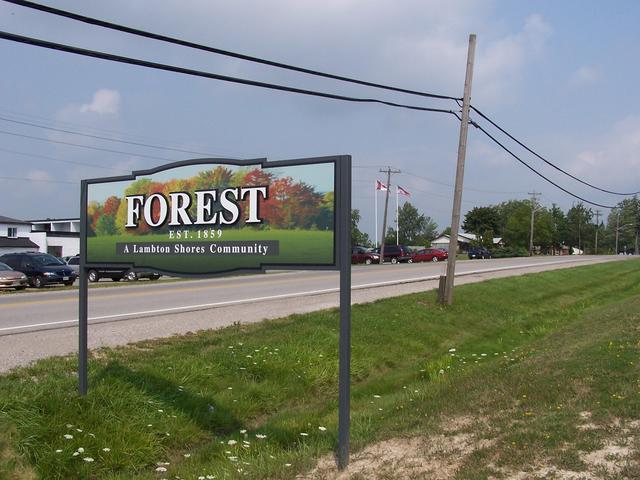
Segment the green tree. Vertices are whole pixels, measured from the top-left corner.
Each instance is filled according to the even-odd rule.
[[[490,206],[488,207],[476,207],[471,210],[465,215],[462,227],[465,231],[476,235],[477,242],[481,245],[490,249],[493,245],[493,237],[500,229],[500,217],[497,206]]]
[[[398,212],[399,228],[399,243],[410,245],[426,245],[436,238],[438,226],[431,218],[422,214],[409,202],[405,202]],[[394,236],[393,243],[396,242],[394,228]]]
[[[593,217],[593,211],[585,206],[582,202],[580,202],[568,210],[566,218],[567,222],[568,244],[584,251],[592,247],[595,235],[595,228],[591,221]]]
[[[368,234],[360,231],[358,225],[361,219],[360,213],[358,209],[352,209],[351,214],[351,239],[352,245],[356,245],[369,246],[371,243]]]
[[[518,247],[528,249],[530,240],[531,220],[531,202],[525,201],[512,211],[507,221],[504,233],[504,239],[507,246],[512,247]],[[533,242],[535,246],[540,246],[544,251],[551,245],[553,234],[553,221],[551,213],[545,208],[540,208],[535,212],[534,223],[534,231]]]

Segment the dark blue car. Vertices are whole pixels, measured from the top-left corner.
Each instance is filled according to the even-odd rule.
[[[0,261],[25,274],[28,278],[31,285],[37,288],[41,288],[49,284],[63,284],[69,286],[73,284],[78,275],[66,264],[59,259],[49,254],[37,252],[23,252],[21,253],[11,253],[0,256]]]

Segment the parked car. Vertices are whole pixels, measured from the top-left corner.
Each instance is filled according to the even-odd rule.
[[[73,284],[77,277],[71,268],[59,259],[49,254],[37,252],[24,252],[20,253],[11,253],[0,256],[0,261],[8,265],[15,270],[21,271],[27,276],[30,284],[37,288],[41,288],[49,284],[63,284],[69,286]]]
[[[473,247],[469,249],[468,254],[469,259],[490,259],[491,257],[491,252],[488,250],[484,248],[480,247]]]
[[[88,271],[88,278],[90,282],[97,282],[102,278],[109,278],[113,281],[119,281],[123,279],[130,281],[136,281],[142,278],[147,278],[153,281],[157,280],[162,276],[159,274],[154,272],[142,271],[137,272],[127,268],[117,268],[103,268],[95,269],[93,268]]]
[[[443,261],[448,259],[448,251],[444,250],[432,248],[427,248],[418,250],[414,253],[412,258],[413,262],[424,262],[429,261],[434,262]]]
[[[384,261],[389,261],[393,264],[400,262],[405,262],[412,263],[412,253],[406,246],[402,245],[385,245],[384,254]]]
[[[150,280],[157,280],[162,276],[154,272],[143,271],[139,273],[128,268],[114,267],[116,268],[110,268],[90,269],[88,273],[88,278],[90,282],[97,282],[102,278],[109,278],[113,281],[119,281],[123,279],[130,281],[135,281],[141,278],[147,278]],[[79,273],[80,257],[76,255],[67,259],[67,264],[77,273]]]
[[[368,265],[372,263],[379,263],[380,255],[364,247],[358,246],[352,247],[352,252],[351,263],[354,264],[363,263]]]
[[[4,263],[0,262],[0,288],[13,288],[17,290],[22,290],[27,288],[29,282],[27,277],[24,273],[17,271],[13,269],[8,265]]]
[[[76,274],[79,274],[80,257],[78,256],[72,256],[70,257],[63,257],[63,259]]]

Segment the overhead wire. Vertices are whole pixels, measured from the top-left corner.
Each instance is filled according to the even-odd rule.
[[[86,145],[40,137],[24,134],[2,130],[0,130],[0,134],[8,135],[40,141],[77,147],[99,151],[143,158],[159,160],[169,162],[175,161],[175,159],[171,159],[164,157],[160,157],[138,153],[129,152]]]
[[[128,170],[106,166],[101,165],[97,165],[88,163],[56,158],[44,155],[22,152],[14,150],[4,148],[0,148],[0,151],[7,153],[37,158],[63,163],[81,166],[83,166],[101,169],[130,173]]]
[[[264,82],[223,75],[159,63],[142,60],[134,58],[101,52],[43,40],[31,37],[14,34],[0,30],[0,38],[18,43],[26,44],[43,48],[120,63],[134,65],[147,68],[166,71],[227,82],[310,96],[357,103],[369,103],[380,104],[397,108],[421,111],[450,114],[456,116],[455,112],[451,110],[404,104],[373,98],[354,97],[292,87],[284,85]]]
[[[539,176],[552,185],[573,197],[589,204],[610,209],[615,208],[614,206],[606,205],[591,201],[584,198],[570,191],[556,183],[538,171],[523,160],[488,132],[484,128],[474,121],[470,120],[471,124],[485,134],[489,138],[506,152],[527,168]]]
[[[47,126],[40,124],[12,119],[0,116],[0,121],[8,122],[12,123],[44,129],[52,131],[85,137],[95,139],[138,146],[160,150],[199,155],[210,156],[213,154],[189,150],[155,145],[147,143],[118,139],[92,134],[76,131],[53,127]]]
[[[0,180],[21,181],[31,182],[48,183],[68,184],[76,186],[80,186],[79,182],[64,181],[48,179],[36,179],[30,178],[20,177],[0,176]]]
[[[494,121],[471,104],[470,108],[513,141],[548,165],[567,176],[585,185],[597,190],[610,194],[622,196],[630,196],[640,194],[640,191],[632,192],[618,192],[599,187],[581,179],[551,162],[523,143]]]
[[[239,53],[221,49],[134,28],[90,17],[25,0],[4,0],[5,2],[63,17],[88,24],[126,33],[137,36],[190,48],[242,60],[314,76],[326,78],[369,87],[430,98],[448,100],[458,100],[458,98],[449,96],[414,90],[377,83],[320,71]]]

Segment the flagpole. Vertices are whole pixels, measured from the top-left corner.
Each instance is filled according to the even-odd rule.
[[[397,184],[396,187],[396,245],[399,245],[399,192]]]
[[[378,214],[377,197],[377,193],[378,189],[376,184],[374,188],[374,195],[375,215],[375,248],[379,247],[378,246]]]

